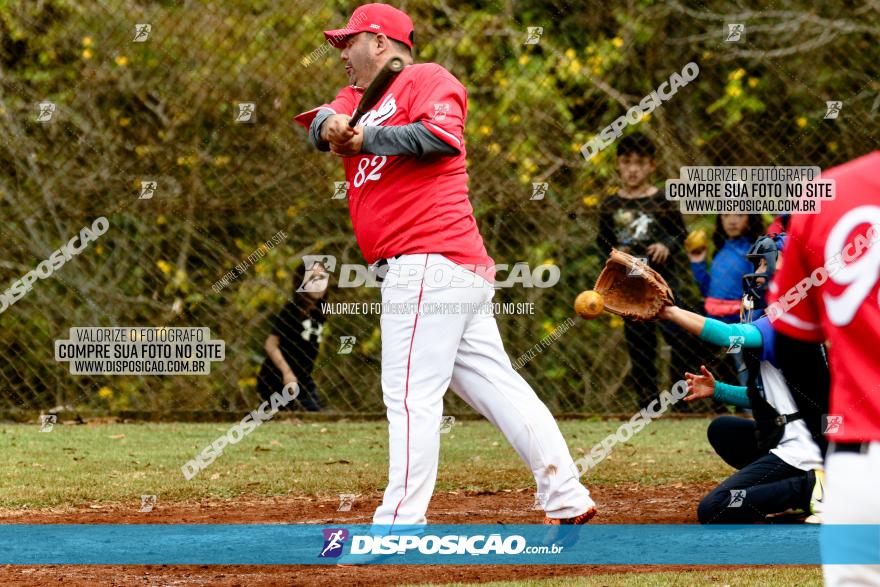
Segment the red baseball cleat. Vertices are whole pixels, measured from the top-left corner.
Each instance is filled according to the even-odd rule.
[[[598,512],[595,506],[589,509],[581,515],[571,518],[553,518],[545,517],[544,524],[555,526],[549,530],[544,539],[543,545],[557,544],[564,547],[574,545],[578,540],[580,528],[579,527],[589,522]]]
[[[592,507],[581,515],[571,518],[561,518],[563,519],[545,517],[544,522],[542,523],[549,525],[580,525],[585,524],[591,520],[597,513],[596,507]]]

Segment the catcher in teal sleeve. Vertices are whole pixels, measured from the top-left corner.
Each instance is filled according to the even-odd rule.
[[[709,441],[719,456],[738,471],[724,481],[701,500],[697,512],[701,524],[755,523],[780,514],[799,513],[807,516],[807,522],[818,522],[824,490],[821,450],[808,429],[788,382],[779,368],[774,355],[774,332],[767,317],[763,317],[751,323],[729,324],[693,313],[674,306],[667,306],[658,317],[676,324],[707,342],[728,348],[730,352],[742,352],[749,368],[748,386],[736,386],[716,381],[707,368],[701,365],[701,374],[686,373],[689,394],[684,400],[713,397],[721,401],[753,409],[754,420],[731,416],[722,416],[713,420],[708,429]],[[747,254],[757,269],[744,277],[744,306],[750,309],[764,307],[766,288],[774,272],[783,241],[781,237],[761,237]]]

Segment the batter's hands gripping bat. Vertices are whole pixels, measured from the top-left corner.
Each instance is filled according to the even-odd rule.
[[[404,63],[402,59],[398,57],[394,57],[387,62],[366,89],[355,112],[349,121],[348,126],[354,128],[363,115],[375,105],[391,83],[404,67]]]

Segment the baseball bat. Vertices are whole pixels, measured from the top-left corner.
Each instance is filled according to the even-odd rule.
[[[403,59],[397,57],[393,57],[387,62],[366,89],[355,112],[348,123],[350,128],[354,128],[363,115],[373,107],[378,101],[391,83],[404,67]]]

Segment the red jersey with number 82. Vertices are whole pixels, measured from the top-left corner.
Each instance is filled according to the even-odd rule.
[[[410,156],[386,156],[367,154],[343,158],[348,190],[349,210],[356,238],[364,256],[369,263],[401,254],[428,253],[442,254],[457,264],[490,267],[493,263],[487,253],[473,215],[473,209],[468,198],[466,157],[463,134],[467,109],[467,91],[456,78],[440,65],[428,63],[407,66],[395,79],[375,107],[358,122],[364,126],[402,126],[421,121],[424,127],[441,140],[460,151],[457,155],[420,159]],[[341,90],[333,102],[296,116],[295,120],[308,129],[317,112],[323,109],[339,114],[353,115],[362,95],[362,90],[350,86]],[[491,272],[477,271],[491,280]]]
[[[822,179],[834,179],[836,183],[835,201],[822,201],[820,214],[796,215],[792,218],[789,239],[781,256],[782,262],[770,288],[768,315],[774,319],[773,328],[797,339],[816,342],[828,339],[832,382],[830,414],[842,416],[838,430],[828,430],[828,440],[840,442],[862,442],[880,440],[880,297],[880,150],[822,173]],[[825,267],[826,280],[820,267]]]

